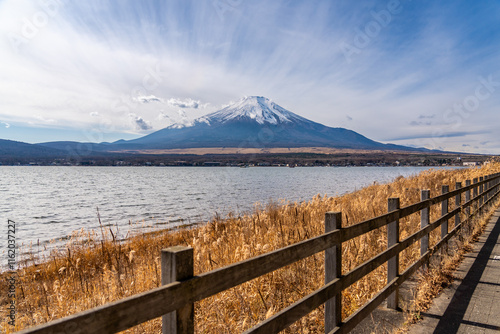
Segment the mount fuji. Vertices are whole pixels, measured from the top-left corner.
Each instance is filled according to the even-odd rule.
[[[247,148],[276,148],[321,147],[358,149],[379,150],[396,150],[413,151],[417,149],[396,145],[379,143],[353,131],[343,128],[332,128],[309,120],[285,109],[265,97],[252,96],[241,99],[235,103],[227,106],[220,110],[196,119],[188,124],[174,124],[163,129],[134,140],[115,142],[106,148],[111,149],[135,150],[150,149],[174,149],[228,147]]]

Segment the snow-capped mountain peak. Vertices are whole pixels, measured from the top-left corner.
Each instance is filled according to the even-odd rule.
[[[225,107],[220,110],[201,117],[191,122],[178,123],[140,138],[127,142],[128,147],[144,149],[165,149],[223,147],[254,148],[264,148],[273,147],[280,148],[303,147],[326,147],[364,149],[393,149],[400,150],[409,148],[395,145],[387,145],[373,141],[351,130],[340,128],[329,127],[306,119],[283,108],[265,97],[250,96],[242,99]],[[127,147],[123,142],[120,147]]]
[[[199,122],[204,122],[210,124],[218,123],[223,124],[231,121],[252,120],[262,125],[267,124],[277,125],[281,123],[286,123],[298,121],[305,122],[309,121],[283,108],[267,98],[258,96],[251,96],[249,97],[245,97],[236,102],[229,105],[220,110],[198,119]]]

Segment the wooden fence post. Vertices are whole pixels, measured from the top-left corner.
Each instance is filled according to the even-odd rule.
[[[162,250],[161,255],[161,283],[164,285],[177,281],[185,280],[193,277],[193,248],[182,246],[175,246]],[[173,312],[167,314],[162,317],[162,334],[190,334],[194,333],[194,304],[189,304]]]
[[[465,201],[468,202],[470,201],[471,197],[471,191],[470,189],[465,192]],[[470,205],[466,208],[467,219],[470,214]],[[466,180],[466,187],[470,186],[471,184],[471,180]]]
[[[337,278],[341,277],[342,252],[341,241],[339,244],[325,250],[325,284],[326,284]],[[341,324],[341,312],[342,308],[341,301],[342,295],[340,291],[336,296],[332,298],[325,303],[325,333],[328,333]],[[341,224],[342,216],[341,212],[327,212],[325,215],[325,233],[342,228]]]
[[[488,200],[489,191],[488,188],[489,183],[488,180],[488,176],[487,174],[484,178],[484,179],[486,182],[484,185],[483,191],[484,193],[483,199],[483,203],[486,203]]]
[[[492,179],[493,175],[489,175],[488,178],[489,182],[488,180],[487,186],[488,192],[488,196],[487,198],[488,200],[492,198],[493,194],[493,187],[494,187]]]
[[[462,194],[458,194],[455,198],[455,208],[459,208],[461,206]],[[455,227],[459,225],[461,221],[460,212],[455,215],[455,223],[454,225]],[[460,182],[456,182],[455,187],[456,191],[457,190],[462,188],[462,183]]]
[[[421,221],[420,228],[422,229],[428,226],[430,222],[430,207],[428,207],[421,210]],[[429,245],[429,234],[424,235],[420,240],[420,255],[422,256],[428,251]],[[430,197],[430,190],[421,190],[421,201],[428,200]],[[427,270],[427,265],[423,268]]]
[[[476,185],[473,189],[473,193],[474,205],[474,212],[477,211],[477,198],[476,198],[478,194],[478,188]],[[474,178],[473,180],[473,184],[477,184],[478,182],[478,178]]]
[[[490,181],[488,183],[489,192],[488,199],[492,198],[494,193],[493,188],[494,190],[494,180],[492,180],[494,177],[494,175],[490,175],[489,174],[488,179],[490,179]]]
[[[388,248],[398,243],[399,243],[399,219],[388,224],[387,230],[388,244]],[[399,275],[399,253],[392,258],[388,260],[387,278],[387,283],[391,282],[394,279]],[[393,309],[398,309],[399,287],[387,298],[387,307]],[[400,203],[399,198],[388,198],[388,213],[400,209]]]
[[[476,197],[478,194],[478,188],[477,186],[473,188],[473,197]],[[477,184],[478,182],[478,178],[474,178],[473,180],[473,184]]]
[[[466,233],[469,234],[470,232],[470,225],[471,205],[469,204],[466,209],[466,217],[465,222],[467,229],[466,228]],[[468,203],[471,199],[471,191],[470,189],[465,192],[465,202]],[[471,180],[466,180],[466,187],[470,186],[472,184]]]
[[[487,180],[486,184],[485,185],[485,193],[486,191],[485,198],[485,202],[486,200],[487,202],[490,197],[490,181],[488,181],[489,179],[489,175],[487,175],[486,177],[485,175],[485,180]]]
[[[441,202],[441,216],[447,215],[448,211],[448,207],[449,201],[450,200],[446,199]],[[447,220],[441,224],[441,239],[444,239],[448,233],[448,220]],[[443,185],[442,188],[442,194],[445,194],[449,192],[449,186],[447,185]],[[444,245],[441,254],[443,254],[447,252],[447,245]]]
[[[481,208],[484,202],[484,186],[482,183],[479,187],[479,208]],[[479,182],[483,181],[483,179],[485,178],[481,177],[479,178]]]

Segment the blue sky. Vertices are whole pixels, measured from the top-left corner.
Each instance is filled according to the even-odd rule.
[[[34,143],[61,140],[101,142],[136,138],[178,122],[185,122],[216,110],[244,96],[255,95],[266,96],[290,111],[328,126],[349,128],[377,141],[457,151],[500,154],[500,140],[497,135],[500,122],[500,47],[500,3],[496,1],[310,1],[206,0],[132,1],[0,0],[0,138]]]

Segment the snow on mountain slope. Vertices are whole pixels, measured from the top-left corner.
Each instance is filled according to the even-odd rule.
[[[240,100],[235,103],[228,106],[220,110],[200,118],[199,121],[207,120],[209,124],[216,123],[226,123],[235,120],[249,119],[254,121],[261,125],[268,124],[276,125],[281,123],[296,122],[309,122],[308,120],[293,113],[283,108],[265,97],[251,96],[240,99]]]
[[[198,118],[191,122],[171,124],[168,128],[175,129],[190,127],[201,124],[214,125],[220,125],[233,122],[246,121],[255,122],[260,125],[277,125],[287,123],[312,123],[312,122],[283,108],[266,97],[254,96],[245,97],[232,104],[229,105],[220,110]]]

